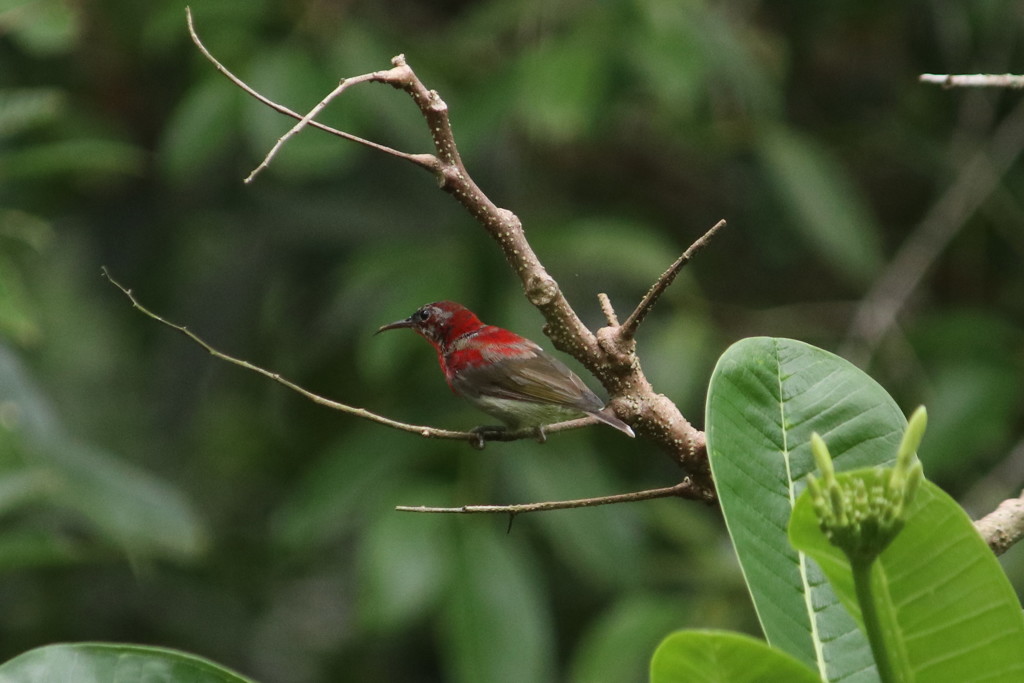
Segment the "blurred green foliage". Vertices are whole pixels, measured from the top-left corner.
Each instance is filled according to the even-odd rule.
[[[506,535],[506,519],[398,515],[393,505],[521,502],[612,493],[673,483],[679,472],[648,444],[589,429],[537,443],[495,444],[484,451],[418,439],[328,412],[271,383],[217,361],[136,312],[98,273],[104,263],[153,309],[197,331],[225,351],[260,364],[325,395],[413,422],[468,428],[480,419],[446,390],[428,347],[411,335],[371,338],[372,330],[430,300],[456,298],[491,321],[539,339],[542,322],[486,235],[420,170],[307,129],[252,186],[240,182],[291,123],[238,92],[187,40],[183,4],[0,0],[0,612],[0,660],[53,640],[117,640],[183,648],[265,681],[641,681],[652,649],[668,629],[686,627],[758,630],[717,511],[673,501],[520,517]],[[720,217],[730,225],[674,284],[639,334],[639,350],[652,381],[696,421],[713,362],[732,340],[751,335],[790,335],[831,349],[844,345],[855,306],[931,206],[1019,99],[1018,93],[945,91],[915,83],[919,72],[1023,71],[1015,3],[721,3],[627,0],[600,3],[202,0],[192,5],[198,31],[216,56],[267,96],[304,112],[343,77],[382,68],[399,52],[446,99],[467,166],[494,201],[519,213],[541,258],[589,325],[601,324],[595,293],[606,291],[623,316],[663,268]],[[1020,196],[1024,173],[1017,163],[943,252],[865,367],[904,405],[929,405],[928,475],[984,512],[1021,488],[1023,468],[1010,457],[1024,430],[1024,245]],[[322,121],[405,151],[429,151],[429,135],[405,95],[368,85],[350,92],[323,113]],[[1003,560],[1013,580],[1024,579],[1019,548]]]

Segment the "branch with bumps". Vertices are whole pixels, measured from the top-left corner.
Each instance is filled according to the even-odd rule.
[[[404,511],[458,513],[505,513],[511,518],[520,513],[591,506],[667,497],[715,501],[715,492],[708,466],[704,434],[684,418],[672,401],[654,391],[643,372],[635,352],[635,335],[640,325],[679,272],[726,222],[720,221],[692,244],[658,279],[625,321],[620,324],[612,303],[604,293],[597,296],[608,325],[593,332],[582,323],[527,241],[521,222],[513,212],[496,206],[472,179],[459,154],[445,104],[437,92],[426,88],[401,54],[393,59],[391,68],[345,79],[307,114],[299,114],[261,95],[235,76],[208,51],[196,33],[190,11],[186,10],[190,37],[204,56],[238,87],[268,107],[297,120],[296,124],[276,142],[265,158],[244,181],[249,184],[270,162],[288,140],[309,126],[406,161],[434,174],[440,188],[457,200],[491,234],[520,280],[526,297],[546,319],[545,332],[557,348],[572,355],[599,379],[610,395],[609,406],[623,420],[674,458],[685,471],[681,483],[665,488],[603,497],[503,506],[483,505],[448,508],[398,507]],[[385,83],[410,95],[430,129],[435,153],[409,154],[320,123],[314,118],[335,98],[358,83]],[[481,449],[487,440],[509,441],[536,436],[535,429],[486,432],[461,432],[405,423],[321,397],[272,372],[220,352],[188,329],[170,322],[144,308],[130,291],[103,272],[142,313],[180,332],[218,358],[270,378],[317,403],[345,413],[425,437],[464,440]],[[1024,506],[1019,499],[1010,499],[975,525],[997,555],[1024,537]],[[940,76],[924,74],[920,80],[948,86],[980,86],[1021,87],[1020,76]],[[595,418],[584,418],[546,426],[543,431],[549,434],[593,424]]]
[[[594,332],[587,328],[566,299],[555,279],[548,273],[525,236],[522,223],[513,212],[495,205],[473,180],[460,155],[448,115],[448,106],[436,91],[428,89],[401,55],[394,57],[390,68],[345,79],[307,114],[299,114],[257,93],[218,61],[201,42],[193,24],[191,13],[187,11],[189,32],[198,49],[222,73],[245,92],[277,111],[298,121],[276,144],[245,181],[250,182],[271,160],[288,139],[310,126],[403,160],[432,173],[441,189],[451,195],[493,237],[522,286],[525,296],[545,317],[544,331],[556,348],[573,356],[597,378],[608,392],[610,409],[640,435],[652,440],[684,469],[684,489],[674,494],[711,502],[716,498],[709,471],[704,434],[686,419],[671,400],[655,391],[645,376],[634,348],[637,328],[682,267],[725,224],[723,220],[706,232],[664,273],[622,325],[618,325],[611,304],[605,295],[600,301],[610,324]],[[431,154],[409,154],[318,123],[314,117],[331,101],[352,86],[364,83],[384,83],[408,94],[424,118],[435,148]],[[436,438],[442,435],[430,428],[415,427],[406,429]],[[349,410],[345,411],[387,424],[386,420]],[[470,438],[462,436],[442,436],[446,438]],[[547,433],[559,430],[545,427]]]
[[[1020,497],[1004,500],[993,512],[978,520],[974,524],[976,529],[996,555],[1000,555],[1004,553],[1013,545],[1024,538],[1024,491]]]

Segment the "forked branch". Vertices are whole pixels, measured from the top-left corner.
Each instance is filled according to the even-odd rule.
[[[625,339],[632,339],[635,335],[637,329],[660,297],[672,283],[683,267],[691,260],[693,256],[707,245],[718,230],[726,225],[724,218],[713,226],[687,249],[658,279],[643,298],[636,308],[621,326],[620,335]]]
[[[306,117],[269,99],[256,91],[225,67],[203,44],[195,30],[190,7],[186,7],[186,18],[190,37],[203,56],[214,65],[217,70],[243,91],[265,105],[283,114],[301,121]],[[383,153],[403,159],[428,170],[435,171],[436,165],[432,155],[422,155],[408,154],[349,133],[328,126],[310,118],[305,124]],[[364,80],[379,80],[383,82],[387,80],[386,72],[375,72],[376,79],[368,78]]]
[[[257,170],[265,167],[282,144],[307,126],[314,126],[432,171],[441,188],[462,205],[495,240],[522,286],[526,298],[542,313],[547,323],[544,331],[557,348],[572,355],[598,378],[610,395],[610,404],[617,414],[641,435],[650,438],[682,466],[693,479],[697,497],[710,501],[716,498],[709,471],[703,433],[691,425],[668,398],[653,391],[634,352],[633,334],[657,299],[682,267],[722,224],[715,226],[660,278],[623,329],[616,326],[593,332],[586,327],[563,295],[557,282],[546,270],[527,239],[521,221],[513,212],[497,206],[474,182],[461,157],[450,122],[447,105],[436,91],[428,89],[400,54],[392,60],[392,68],[345,79],[309,113],[301,116],[255,92],[218,62],[201,42],[188,15],[191,37],[203,54],[233,83],[272,108],[300,121],[280,139]],[[434,154],[408,154],[317,124],[314,116],[351,85],[375,82],[388,84],[407,93],[424,118],[433,142]]]

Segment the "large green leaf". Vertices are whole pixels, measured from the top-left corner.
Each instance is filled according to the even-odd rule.
[[[888,651],[900,654],[898,663],[906,680],[929,681],[1024,681],[1024,616],[1018,599],[998,561],[961,507],[933,483],[924,481],[911,504],[905,526],[872,566],[872,585]],[[845,606],[861,622],[850,565],[844,553],[828,541],[820,529],[809,493],[803,492],[794,509],[789,532],[792,544],[818,561]]]
[[[713,374],[708,394],[706,424],[708,451],[723,513],[767,640],[817,669],[829,681],[871,681],[877,679],[867,641],[828,585],[817,564],[791,547],[786,531],[793,504],[805,485],[802,478],[814,468],[809,443],[811,433],[816,431],[828,441],[838,471],[881,464],[894,458],[906,421],[891,397],[874,381],[842,358],[798,341],[773,338],[749,338],[736,343],[723,354]]]
[[[251,679],[246,678],[210,661],[194,655],[168,649],[144,646],[100,643],[79,643],[51,645],[28,651],[0,665],[0,683],[19,683],[51,681],[73,681],[77,683],[183,683],[251,683]]]
[[[818,683],[819,679],[813,670],[786,653],[773,649],[761,641],[742,634],[716,631],[680,631],[669,636],[658,646],[651,663],[650,683],[771,683],[782,681],[789,683]]]

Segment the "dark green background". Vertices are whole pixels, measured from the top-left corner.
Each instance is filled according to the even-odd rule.
[[[474,452],[465,445],[422,440],[319,408],[278,385],[217,360],[137,312],[99,273],[103,264],[154,310],[195,330],[224,351],[272,369],[319,393],[411,422],[468,429],[481,418],[447,391],[429,348],[409,333],[372,337],[374,329],[438,298],[458,299],[492,322],[541,340],[541,321],[484,231],[420,169],[311,130],[301,133],[253,185],[240,182],[291,123],[240,93],[188,41],[182,3],[105,0],[88,3],[4,0],[0,13],[0,660],[49,641],[115,640],[184,648],[266,681],[641,681],[655,642],[675,627],[758,628],[717,511],[671,501],[520,517],[507,535],[505,518],[443,518],[394,513],[393,505],[529,502],[615,493],[675,483],[679,471],[648,443],[599,428]],[[994,134],[1002,151],[1024,145],[1024,133],[1001,125],[1021,107],[1019,92],[952,91],[916,83],[921,72],[1023,72],[1019,2],[702,3],[671,0],[425,2],[201,1],[192,4],[198,30],[219,59],[270,98],[306,112],[344,76],[385,68],[398,52],[445,98],[467,166],[492,200],[518,213],[538,254],[588,325],[601,324],[596,293],[607,292],[623,316],[678,253],[721,217],[730,225],[686,270],[641,329],[638,348],[648,376],[696,425],[703,423],[704,388],[716,358],[733,340],[752,335],[794,336],[854,359],[892,392],[906,411],[927,403],[930,427],[921,453],[928,475],[979,515],[1018,491],[1024,477],[1024,243],[1021,165],[1013,162],[991,191],[981,191]],[[870,349],[848,333],[858,304],[934,208],[946,219],[959,207],[942,205],[966,167],[968,196],[981,207],[956,221],[894,326]],[[368,84],[348,92],[320,118],[352,132],[410,152],[430,152],[428,131],[406,95]],[[1004,561],[1013,581],[1024,584],[1024,560],[1015,548]]]

